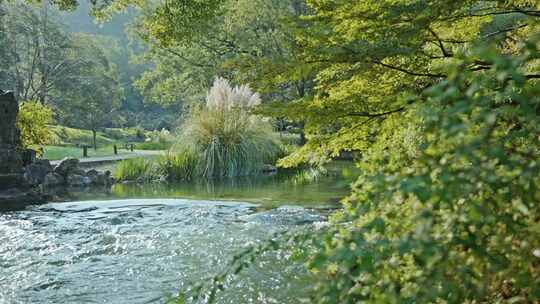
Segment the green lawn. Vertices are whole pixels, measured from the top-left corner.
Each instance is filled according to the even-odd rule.
[[[76,129],[63,126],[50,126],[50,128],[53,133],[53,137],[55,144],[85,144],[90,145],[93,141],[93,136],[91,130]],[[122,129],[108,128],[96,133],[98,134],[96,138],[98,146],[107,146],[115,144],[130,142],[135,142],[141,140],[141,139],[137,137],[137,131],[134,129]]]
[[[78,147],[72,146],[45,146],[43,158],[51,160],[58,160],[68,157],[83,158],[83,149]],[[93,157],[114,156],[113,146],[104,146],[97,149],[97,152],[92,148],[88,148],[88,157]],[[129,153],[129,151],[120,148],[119,146],[118,155]]]

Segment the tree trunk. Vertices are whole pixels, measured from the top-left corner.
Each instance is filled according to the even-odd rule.
[[[302,146],[306,144],[307,142],[307,138],[306,140],[305,134],[303,130],[301,130],[300,133],[300,145]]]
[[[41,59],[42,63],[41,68],[42,69],[41,74],[41,82],[39,95],[39,99],[40,103],[44,105],[46,104],[46,100],[48,93],[47,87],[48,83],[48,67],[46,47],[46,40],[45,33],[47,32],[48,6],[48,0],[43,0],[42,21],[42,31],[41,35],[42,39],[42,46],[41,53],[42,57]]]
[[[298,84],[297,83],[297,88],[298,94],[300,98],[304,98],[306,94],[306,80],[302,77]],[[303,146],[307,143],[307,141],[304,130],[305,123],[303,120],[300,125],[300,145]]]
[[[97,143],[96,139],[97,135],[97,131],[94,129],[92,129],[93,139],[93,144],[94,150],[97,150]]]

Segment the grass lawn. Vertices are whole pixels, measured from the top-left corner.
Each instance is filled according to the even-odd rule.
[[[85,144],[90,145],[93,141],[93,136],[91,130],[76,129],[63,126],[49,126],[54,135],[53,136],[54,142],[58,144]],[[134,142],[142,140],[137,137],[137,130],[133,129],[122,129],[108,128],[96,133],[97,144],[103,146],[108,146],[116,143],[116,144],[128,142]]]
[[[65,157],[83,158],[83,149],[78,147],[72,146],[45,146],[44,150],[44,154],[43,158],[51,160],[59,160]],[[88,157],[94,157],[113,156],[114,154],[112,146],[104,146],[98,148],[97,152],[92,148],[88,148]],[[119,146],[118,155],[129,153],[129,151],[122,149],[121,150]]]

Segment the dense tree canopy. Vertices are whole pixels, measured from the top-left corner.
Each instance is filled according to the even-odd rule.
[[[317,15],[303,18],[310,24],[298,37],[304,44],[303,65],[317,71],[317,88],[313,98],[299,101],[289,107],[276,109],[279,114],[300,117],[308,122],[307,129],[313,135],[312,145],[305,150],[318,150],[324,155],[330,152],[336,153],[343,149],[364,149],[371,141],[371,131],[378,129],[377,125],[389,115],[402,115],[410,103],[418,101],[409,94],[417,93],[447,77],[445,68],[454,62],[456,57],[467,53],[473,44],[497,42],[505,52],[513,52],[521,39],[539,31],[538,12],[531,1],[438,1],[433,3],[422,1],[309,1]],[[489,69],[490,65],[481,58],[477,58],[467,69],[478,71]],[[292,163],[303,160],[300,153],[289,159]],[[534,69],[530,67],[531,75]]]

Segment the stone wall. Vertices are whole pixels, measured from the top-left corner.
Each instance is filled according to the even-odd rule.
[[[0,90],[0,190],[10,189],[8,188],[16,187],[22,183],[22,174],[23,166],[21,156],[18,150],[18,148],[20,141],[20,133],[16,126],[16,122],[18,111],[18,103],[13,93],[11,92],[5,92]]]

